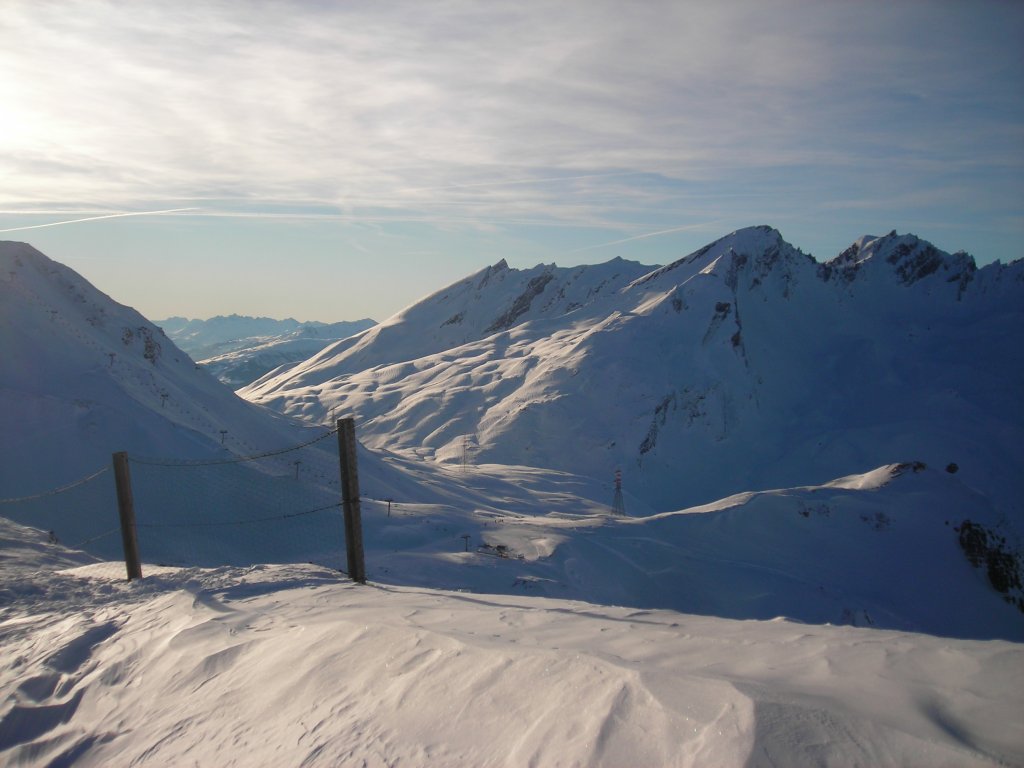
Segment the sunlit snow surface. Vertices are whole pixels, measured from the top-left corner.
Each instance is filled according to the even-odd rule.
[[[533,597],[486,595],[379,584],[357,586],[315,566],[164,570],[132,584],[115,579],[108,564],[75,566],[73,553],[59,573],[43,569],[34,533],[7,523],[1,528],[6,550],[24,555],[4,564],[0,622],[0,759],[11,765],[439,765],[443,766],[990,765],[1024,762],[1024,646],[1002,641],[971,641],[851,627],[813,626],[783,620],[743,621]]]

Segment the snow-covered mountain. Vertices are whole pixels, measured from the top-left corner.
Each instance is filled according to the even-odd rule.
[[[512,270],[504,260],[431,295],[382,323],[330,347],[291,371],[269,376],[268,380],[293,381],[298,386],[334,375],[363,371],[447,351],[537,319],[557,318],[589,308],[619,291],[652,268],[615,258],[606,264],[565,269],[550,265],[540,265],[530,270]],[[252,388],[254,392],[275,387],[260,383]]]
[[[112,452],[179,460],[218,460],[261,453],[300,444],[326,433],[325,428],[308,426],[241,399],[202,368],[139,313],[110,299],[73,271],[23,243],[0,242],[0,429],[6,437],[0,444],[0,499],[22,498],[59,488],[110,466]],[[72,543],[117,524],[110,477],[86,486],[91,496],[58,496],[31,504],[0,505],[0,513],[38,527],[56,528],[61,540]],[[291,462],[301,457],[304,472],[326,488],[317,498],[337,499],[337,446],[312,446],[305,456],[237,466],[231,481],[252,496],[268,492],[296,472]],[[241,505],[257,503],[251,498],[211,508],[188,497],[202,490],[199,481],[187,482],[138,467],[134,468],[140,494],[149,483],[150,494],[139,513],[232,517]],[[385,495],[403,486],[404,476],[365,453],[362,468],[369,492]],[[115,556],[119,546],[115,538],[96,544],[98,553]]]
[[[373,581],[485,592],[511,592],[747,618],[787,616],[810,622],[853,623],[971,637],[1024,637],[1019,528],[990,492],[977,488],[968,471],[948,472],[941,466],[893,465],[813,484],[769,484],[698,507],[658,514],[629,486],[624,493],[629,518],[609,517],[612,490],[602,478],[541,468],[490,463],[472,467],[417,460],[411,454],[362,452],[360,458],[368,573]],[[178,459],[217,460],[289,446],[324,433],[323,427],[305,427],[240,399],[197,366],[132,309],[116,304],[76,275],[23,244],[4,244],[0,337],[4,342],[0,402],[5,432],[21,438],[3,443],[0,501],[53,489],[109,464],[112,451],[130,451],[143,557],[149,562],[206,565],[312,560],[342,565],[336,505],[338,496],[336,447],[329,441],[255,463],[196,466]],[[501,266],[460,285],[464,319],[480,316],[458,334],[477,328],[479,338],[456,349],[490,349],[510,336],[526,339],[537,359],[517,357],[513,340],[502,359],[482,355],[480,376],[508,370],[518,361],[543,381],[557,372],[542,352],[564,360],[563,336],[587,331],[558,329],[564,318],[545,316],[545,305],[522,311],[535,319],[485,336],[497,316],[505,323],[529,302],[515,300],[537,280]],[[116,559],[121,551],[116,535],[96,540],[96,516],[117,534],[110,480],[93,490],[0,506],[0,514],[49,531],[102,557]],[[547,284],[558,280],[561,311],[599,312],[599,305],[669,274],[615,261],[594,269],[601,278],[587,281],[587,270],[539,269]],[[387,351],[365,338],[394,332],[395,323],[338,344],[367,356]],[[469,378],[451,390],[451,397],[486,398],[505,385],[500,379],[476,392]],[[489,307],[482,281],[500,284],[511,304]],[[699,293],[683,293],[678,313],[669,295],[669,319],[696,310]],[[431,338],[441,345],[456,323],[441,324]],[[230,526],[230,538],[204,536],[211,526]],[[530,343],[528,334],[546,326],[557,330]],[[577,365],[585,370],[587,345],[579,343]],[[424,359],[442,366],[446,351]],[[419,311],[445,315],[428,301]],[[625,317],[620,312],[602,325],[608,329]],[[571,434],[561,441],[567,451],[575,448]],[[737,354],[731,340],[720,357]],[[567,370],[562,381],[585,380]]]
[[[97,457],[119,450],[196,457],[221,446],[220,429],[228,429],[234,446],[244,450],[247,445],[285,444],[299,433],[288,419],[272,418],[263,410],[235,397],[176,346],[158,328],[135,311],[112,300],[74,272],[23,243],[1,243],[0,248],[0,338],[3,360],[0,385],[4,434],[20,436],[3,442],[0,480],[7,491],[31,493],[42,481],[53,480],[53,466],[63,467],[69,480],[96,466]],[[23,464],[25,455],[45,457],[35,472]]]
[[[233,390],[244,386],[271,371],[301,362],[333,343],[373,326],[375,322],[369,319],[331,323],[313,322],[302,323],[290,318],[283,320],[232,315],[215,317],[208,320],[190,320],[178,316],[157,322],[169,338]]]
[[[266,376],[239,393],[282,412],[318,422],[333,411],[356,414],[366,444],[458,462],[468,450],[474,461],[549,467],[608,481],[621,468],[626,488],[655,508],[666,511],[703,503],[745,490],[819,483],[884,464],[912,459],[940,468],[956,464],[963,482],[982,491],[1002,512],[1024,520],[1024,343],[1024,262],[976,267],[970,255],[945,253],[910,234],[862,238],[837,257],[822,264],[788,244],[772,227],[754,227],[732,233],[669,265],[655,269],[619,260],[591,267],[511,270],[502,262],[436,293],[368,331],[337,344],[287,371]]]

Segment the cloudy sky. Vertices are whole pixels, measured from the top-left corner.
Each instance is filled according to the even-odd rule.
[[[427,293],[504,257],[514,266],[592,263],[618,257],[663,264],[739,227],[767,223],[819,261],[832,257],[861,234],[910,231],[948,251],[969,250],[980,263],[1024,257],[1024,2],[996,2],[790,2],[530,1],[345,2],[4,0],[0,8],[0,225],[0,238],[26,240],[152,319],[236,313],[328,320],[385,317]]]

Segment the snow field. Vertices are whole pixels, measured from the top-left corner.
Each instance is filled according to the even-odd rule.
[[[102,597],[105,582],[89,573],[90,566],[65,573],[96,591],[96,603],[62,611],[59,604],[27,621],[0,613],[5,648],[0,684],[5,703],[0,728],[0,753],[14,764],[125,765],[129,764],[304,765],[546,765],[985,765],[1024,760],[1024,733],[1017,717],[1024,688],[1024,652],[1015,643],[950,640],[913,634],[768,621],[737,621],[555,600],[343,583],[314,565],[172,571],[118,586],[122,601],[111,603]]]

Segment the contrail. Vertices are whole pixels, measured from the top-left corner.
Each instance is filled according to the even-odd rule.
[[[189,208],[183,208],[152,211],[128,212],[109,214],[41,224],[24,226],[4,229],[0,229],[0,233],[12,232],[57,226],[90,221],[123,217],[167,214],[188,211],[199,210],[190,206]]]
[[[718,221],[701,223],[683,226],[651,232],[618,240],[597,244],[575,249],[567,252],[569,253],[576,253],[589,250],[612,246],[633,241],[677,232],[703,228],[719,223]]]

